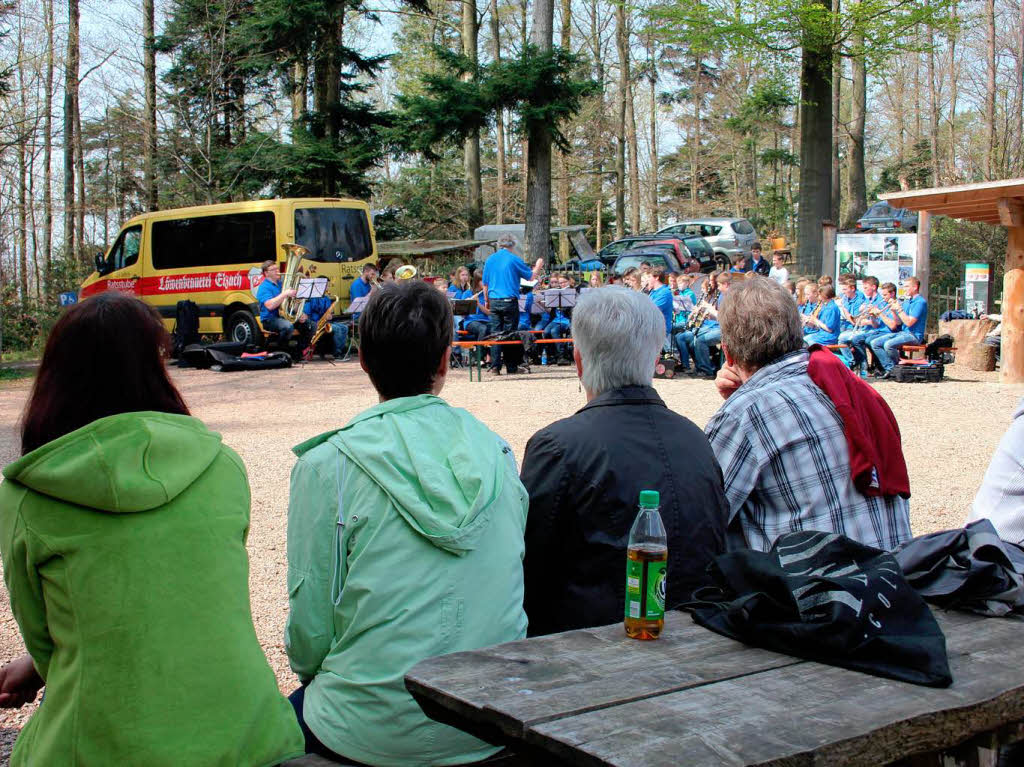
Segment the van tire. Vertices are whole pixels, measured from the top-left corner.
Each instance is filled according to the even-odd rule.
[[[262,332],[255,318],[251,312],[243,309],[235,312],[230,315],[225,325],[225,335],[227,340],[240,343],[244,343],[246,347],[253,346],[262,347],[264,340]]]

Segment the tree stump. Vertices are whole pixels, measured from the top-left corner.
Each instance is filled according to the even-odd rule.
[[[969,369],[975,371],[990,372],[995,370],[996,364],[996,347],[981,343],[974,343],[969,347],[967,364]]]

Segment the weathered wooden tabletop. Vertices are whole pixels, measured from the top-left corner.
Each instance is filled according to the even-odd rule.
[[[406,677],[406,686],[429,715],[493,742],[546,757],[545,762],[581,765],[883,765],[912,755],[948,749],[976,735],[1024,720],[1024,622],[934,611],[945,634],[954,684],[946,689],[927,688],[808,661],[744,645],[697,626],[687,613],[670,612],[662,639],[647,643],[626,638],[621,624],[519,641],[430,659],[415,666]]]

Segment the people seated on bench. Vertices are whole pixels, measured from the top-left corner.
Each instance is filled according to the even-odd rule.
[[[858,312],[855,316],[856,324],[854,328],[840,333],[839,342],[848,344],[851,356],[851,367],[855,370],[867,365],[867,349],[868,341],[875,336],[880,328],[885,326],[877,315],[886,308],[885,301],[879,291],[879,282],[876,276],[868,276],[862,279],[864,300],[861,304]]]
[[[359,359],[381,401],[355,417],[346,426],[317,436],[294,448],[299,458],[292,470],[288,517],[288,586],[290,611],[286,631],[286,654],[302,685],[291,697],[312,753],[377,765],[460,764],[484,759],[499,749],[427,717],[404,687],[403,674],[424,658],[523,638],[526,631],[522,577],[523,539],[528,503],[510,446],[465,410],[450,407],[440,396],[448,370],[452,315],[447,299],[422,282],[411,280],[384,285],[372,296],[360,322]]]
[[[471,290],[469,296],[477,295],[477,311],[473,314],[466,316],[463,321],[462,329],[466,330],[468,335],[463,340],[472,341],[482,340],[490,333],[489,312],[485,304],[482,286],[481,272],[478,268],[473,274]]]
[[[315,331],[320,320],[326,316],[328,329],[321,337],[317,343],[317,347],[312,353],[318,353],[322,356],[331,355],[336,358],[342,357],[345,353],[349,330],[345,323],[333,319],[333,307],[334,301],[329,295],[307,300],[304,307],[308,322],[309,336],[304,340],[303,345],[307,345]]]
[[[1024,397],[1018,403],[1010,426],[1001,439],[987,469],[968,516],[968,522],[988,517],[1002,539],[1019,544],[1024,543]]]
[[[730,546],[743,545],[766,552],[781,533],[797,530],[833,531],[886,551],[911,538],[907,500],[900,496],[867,496],[858,491],[851,476],[851,464],[843,422],[834,404],[808,375],[809,353],[805,346],[798,313],[788,293],[772,280],[759,279],[734,286],[723,301],[720,312],[723,351],[726,361],[715,382],[726,401],[705,428],[725,478],[725,490],[730,510]]]
[[[710,304],[705,302],[707,314],[701,325],[695,330],[689,330],[675,336],[675,343],[681,359],[681,369],[688,370],[688,356],[692,355],[694,362],[694,374],[708,378],[715,378],[715,369],[711,360],[710,348],[720,343],[721,333],[717,317],[718,308],[724,295],[729,291],[734,275],[729,272],[719,272],[712,275],[717,293]],[[694,311],[698,311],[700,307],[698,304]]]
[[[839,349],[839,354],[848,367],[853,367],[853,358],[850,342],[852,338],[861,332],[860,325],[863,319],[861,315],[862,308],[865,304],[865,294],[858,290],[856,278],[851,274],[842,274],[839,282],[840,297],[835,301],[840,313],[840,321],[839,332],[836,343],[846,347]]]
[[[293,324],[280,316],[280,306],[287,299],[296,296],[296,290],[291,288],[282,291],[280,280],[280,271],[276,261],[268,260],[261,265],[263,278],[257,288],[256,297],[260,312],[260,322],[264,330],[278,333],[280,345],[284,348],[294,332]]]
[[[549,309],[549,317],[544,328],[543,335],[544,339],[558,339],[571,337],[571,320],[573,311],[572,307],[562,307],[556,306]],[[553,344],[555,361],[559,365],[567,366],[572,364],[569,355],[568,344],[559,343]],[[570,287],[569,280],[563,275],[553,275],[551,279],[551,288],[564,290]]]
[[[836,343],[838,338],[840,322],[840,312],[834,300],[835,293],[830,283],[819,287],[810,282],[805,288],[807,299],[803,316],[805,344],[810,345],[814,344],[831,345]]]
[[[894,299],[890,301],[891,312],[901,324],[899,330],[887,337],[880,336],[872,340],[871,347],[887,375],[899,361],[899,349],[906,344],[918,345],[922,344],[927,320],[927,302],[919,293],[921,280],[912,276],[906,279],[907,298],[900,302]]]
[[[647,297],[623,287],[612,287],[582,295],[574,317],[575,363],[588,403],[573,415],[536,432],[527,444],[521,476],[531,499],[526,531],[525,602],[531,636],[622,621],[624,606],[623,564],[640,491],[657,487],[661,494],[661,512],[668,535],[668,605],[676,605],[688,599],[711,559],[723,551],[726,514],[721,472],[700,429],[686,418],[668,409],[651,385],[654,366],[664,341],[664,319]]]
[[[163,365],[171,343],[158,314],[138,299],[107,291],[68,308],[51,331],[21,426],[21,458],[6,467],[0,491],[0,549],[11,608],[28,652],[0,670],[0,708],[30,704],[45,683],[45,700],[20,731],[10,765],[153,765],[276,764],[304,753],[301,732],[258,642],[250,611],[246,534],[250,523],[249,490],[243,461],[190,412]]]

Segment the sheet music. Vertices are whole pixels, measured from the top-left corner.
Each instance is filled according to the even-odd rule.
[[[304,299],[319,298],[325,296],[328,285],[328,279],[325,277],[317,277],[315,278],[306,278],[300,279],[297,289],[296,298]]]

